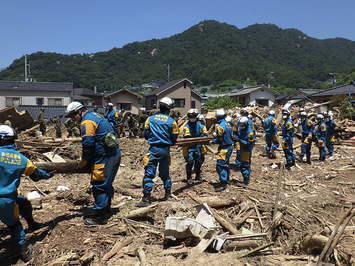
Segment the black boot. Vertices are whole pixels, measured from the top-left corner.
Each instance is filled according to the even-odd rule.
[[[195,180],[196,178],[196,180],[201,182],[203,180],[201,174],[202,173],[196,173]]]
[[[32,258],[32,245],[30,243],[26,242],[24,245],[20,246],[19,247],[19,255],[21,259],[23,262],[27,262],[31,260]]]
[[[171,193],[171,189],[166,189],[165,191],[165,195],[163,199],[165,201],[170,200],[172,198]]]
[[[20,215],[25,219],[28,225],[28,228],[32,231],[36,230],[40,228],[41,228],[42,224],[36,222],[33,217],[33,210],[31,202],[26,198],[19,197],[17,200],[17,201],[19,208]]]
[[[274,150],[273,149],[270,153],[270,159],[276,159],[276,154]]]
[[[150,205],[151,204],[151,200],[150,195],[149,193],[145,194],[144,193],[142,200],[135,206],[140,207],[146,207]]]
[[[84,218],[84,224],[88,226],[93,226],[102,225],[107,223],[106,208],[105,209],[99,210],[95,210],[93,215],[88,217]]]
[[[187,177],[186,181],[187,179],[187,184],[191,185],[193,182],[192,178],[192,174],[193,173],[189,172],[187,173]]]
[[[307,155],[306,163],[309,164],[311,164],[311,156],[309,155]]]
[[[215,192],[220,192],[224,191],[227,187],[227,182],[221,182],[218,184],[219,185],[215,187]]]

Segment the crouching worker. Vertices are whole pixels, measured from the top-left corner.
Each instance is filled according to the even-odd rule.
[[[236,135],[233,136],[233,140],[240,143],[240,170],[243,177],[243,181],[240,185],[244,187],[249,184],[250,175],[251,171],[251,161],[252,151],[255,139],[254,138],[254,130],[248,126],[248,118],[246,117],[242,117],[239,121],[238,129]]]
[[[219,144],[218,149],[217,159],[216,166],[216,170],[219,176],[220,183],[218,185],[215,189],[216,192],[220,192],[226,189],[230,176],[230,169],[229,165],[230,157],[232,153],[233,149],[233,143],[232,134],[233,134],[231,125],[225,120],[226,115],[224,109],[217,109],[215,114],[217,122],[215,132],[213,133],[213,137],[212,143]]]
[[[204,157],[205,149],[204,145],[199,144],[195,144],[195,145],[183,147],[183,156],[186,162],[186,172],[187,180],[188,184],[192,184],[192,173],[194,167],[195,174],[195,178],[198,182],[202,180],[201,175],[201,167],[204,161]],[[188,121],[182,128],[182,134],[184,138],[203,137],[207,136],[207,129],[198,119],[199,114],[197,109],[190,109],[187,114]]]
[[[32,254],[32,246],[26,240],[25,233],[19,218],[19,206],[18,201],[24,207],[19,196],[18,200],[17,190],[20,184],[20,179],[22,174],[29,176],[32,180],[37,181],[41,179],[47,179],[52,178],[53,174],[37,168],[29,159],[17,151],[15,144],[15,140],[17,137],[16,133],[13,128],[6,125],[0,125],[0,220],[11,230],[11,240],[13,243],[14,255],[21,258],[25,262],[31,260]]]
[[[117,173],[120,163],[121,155],[116,134],[110,122],[101,115],[88,109],[78,102],[71,102],[67,108],[67,116],[76,121],[81,122],[82,150],[82,158],[79,164],[79,168],[88,167],[91,172],[91,179],[92,191],[94,199],[94,205],[92,214],[84,218],[84,225],[97,225],[104,224],[111,212],[111,201],[114,194],[114,190],[112,185]]]
[[[175,120],[169,116],[170,111],[173,107],[173,100],[167,97],[163,97],[159,102],[159,106],[160,112],[159,112],[149,117],[145,122],[144,137],[148,141],[149,147],[148,153],[144,157],[143,162],[145,171],[143,181],[143,198],[137,205],[137,207],[145,207],[151,204],[151,194],[154,184],[153,179],[155,178],[157,167],[159,167],[159,177],[162,179],[165,191],[164,201],[170,199],[172,183],[169,173],[170,157],[170,146],[174,145],[177,139],[179,132],[178,126]]]

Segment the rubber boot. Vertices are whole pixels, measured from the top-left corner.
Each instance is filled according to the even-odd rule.
[[[202,178],[201,173],[196,173],[195,179],[198,181],[202,181]]]
[[[151,203],[151,198],[149,193],[145,194],[144,193],[142,200],[135,206],[140,207],[146,207],[150,205]]]
[[[21,200],[17,200],[19,208],[20,215],[24,218],[27,223],[30,230],[33,231],[38,229],[41,228],[42,225],[41,224],[36,222],[33,217],[33,210],[31,202],[26,198],[22,198]]]
[[[102,225],[107,223],[106,211],[106,207],[105,209],[99,210],[95,210],[95,212],[92,216],[84,218],[84,224],[88,226],[95,226]]]
[[[192,173],[191,172],[187,172],[187,177],[186,181],[187,179],[187,184],[191,185],[193,182],[192,177]]]
[[[27,262],[31,260],[32,258],[32,245],[30,243],[26,242],[25,244],[19,247],[19,252],[20,257],[23,262]]]
[[[170,200],[172,198],[171,193],[171,189],[170,188],[165,190],[165,195],[163,199],[165,201]]]
[[[311,164],[311,156],[309,155],[307,155],[307,159],[306,162],[307,164]]]
[[[227,187],[227,182],[221,182],[217,185],[219,186],[217,186],[216,185],[215,192],[220,192],[224,191]]]

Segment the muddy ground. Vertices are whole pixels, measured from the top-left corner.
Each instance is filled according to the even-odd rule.
[[[317,161],[318,151],[313,147],[312,165],[297,163],[297,167],[284,171],[278,167],[284,159],[280,150],[275,161],[262,156],[263,148],[262,138],[257,141],[252,160],[252,171],[250,184],[246,189],[231,185],[222,193],[215,193],[213,183],[218,181],[214,155],[209,153],[203,166],[203,177],[205,181],[188,186],[184,181],[185,177],[184,162],[180,148],[172,148],[170,173],[173,181],[173,192],[176,198],[165,203],[160,200],[164,194],[161,180],[156,178],[153,196],[158,204],[153,212],[146,217],[135,219],[136,223],[119,219],[129,211],[136,208],[134,204],[140,200],[143,172],[142,158],[148,148],[144,139],[133,139],[125,138],[120,140],[122,152],[122,162],[114,184],[116,192],[113,202],[114,213],[106,225],[95,227],[84,227],[82,216],[89,211],[93,199],[90,194],[89,178],[88,174],[59,174],[48,180],[35,183],[28,179],[23,179],[20,190],[25,194],[31,191],[40,191],[44,193],[41,198],[41,202],[35,202],[34,218],[45,226],[34,232],[28,232],[27,236],[34,245],[34,258],[26,265],[140,265],[136,250],[141,247],[146,257],[146,265],[305,265],[317,259],[319,250],[310,255],[302,248],[302,242],[306,236],[318,234],[328,237],[342,214],[351,206],[341,199],[355,194],[354,153],[352,147],[337,146],[335,155],[325,162]],[[215,252],[208,250],[201,254],[188,253],[198,242],[191,239],[165,244],[163,231],[166,217],[170,215],[195,218],[195,213],[193,197],[217,196],[224,200],[233,198],[235,203],[230,206],[216,209],[217,213],[229,221],[241,232],[241,228],[247,229],[255,233],[268,233],[256,240],[259,246],[274,242],[270,247],[252,256],[240,258],[247,250],[240,250]],[[337,247],[333,261],[345,265],[354,264],[355,248],[355,219],[353,219]],[[0,266],[9,263],[4,257],[9,244],[8,230],[0,224],[0,248],[3,253]],[[105,262],[102,257],[117,243],[129,238],[133,237],[132,242]],[[283,216],[272,231],[272,221],[277,209]],[[241,180],[240,171],[232,171],[232,179]],[[57,192],[58,185],[69,187],[69,191]],[[80,144],[72,146],[74,153],[80,154]],[[27,228],[26,222],[22,220],[23,225]],[[221,229],[221,234],[227,230]],[[18,261],[17,265],[24,264]]]

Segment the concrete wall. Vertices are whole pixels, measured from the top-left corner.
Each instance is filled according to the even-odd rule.
[[[257,99],[264,100],[268,100],[268,106],[272,106],[275,102],[275,97],[269,91],[264,89],[260,89],[260,90],[255,91],[251,93],[250,92],[249,99],[249,105],[255,106],[256,105],[256,101]]]
[[[120,104],[125,103],[130,103],[131,105],[131,109],[126,111],[129,111],[134,114],[138,114],[139,112],[139,98],[136,96],[126,91],[122,91],[110,96],[111,100],[112,103],[119,108]]]
[[[21,105],[32,105],[36,106],[37,105],[36,100],[36,98],[43,98],[43,106],[48,105],[48,99],[51,98],[61,98],[62,100],[62,104],[63,106],[67,106],[71,101],[71,92],[63,91],[65,92],[51,91],[26,91],[10,90],[6,91],[1,89],[0,94],[0,109],[6,108],[6,97],[17,97],[21,98]]]

